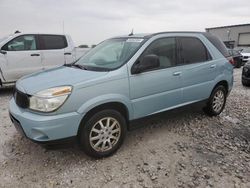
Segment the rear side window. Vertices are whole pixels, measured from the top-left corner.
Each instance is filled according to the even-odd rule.
[[[210,34],[211,33],[203,33],[204,36],[218,49],[224,57],[229,57],[230,55],[226,47],[222,41],[215,36]]]
[[[65,48],[66,46],[67,48],[67,42],[65,36],[61,35],[40,35],[40,41],[41,49],[44,50],[61,49]]]
[[[203,62],[211,60],[211,56],[208,51],[204,45],[198,38],[190,37],[178,37],[179,48],[180,54],[180,58],[179,63],[182,64],[187,64]]]

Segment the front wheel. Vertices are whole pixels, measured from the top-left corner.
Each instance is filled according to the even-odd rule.
[[[100,158],[109,156],[116,152],[122,144],[126,134],[126,123],[125,119],[118,111],[112,110],[103,110],[98,112],[88,119],[81,129],[79,134],[80,140],[80,145],[87,155],[92,156],[90,157]]]
[[[205,113],[206,113],[210,116],[216,116],[220,114],[223,110],[225,106],[226,100],[226,95],[227,93],[225,87],[221,85],[218,85],[213,91],[209,99],[205,108],[204,109]]]

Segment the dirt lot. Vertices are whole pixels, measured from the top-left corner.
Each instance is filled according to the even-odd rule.
[[[143,127],[129,132],[124,144],[118,152],[111,157],[100,160],[94,160],[88,157],[76,147],[53,150],[48,150],[19,136],[9,119],[8,114],[8,102],[12,93],[11,89],[0,90],[0,187],[110,187],[195,187],[250,187],[250,88],[242,87],[240,79],[241,73],[241,69],[236,69],[234,87],[228,99],[225,110],[220,116],[211,118],[206,116],[200,109],[192,108],[187,108],[161,114],[152,118],[136,123],[144,125]]]

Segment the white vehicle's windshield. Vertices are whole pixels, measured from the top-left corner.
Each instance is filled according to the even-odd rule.
[[[250,48],[244,48],[242,51],[242,53],[250,53]]]
[[[85,55],[79,60],[76,63],[76,65],[82,66],[86,68],[86,69],[99,70],[112,70],[117,68],[124,64],[139,48],[142,44],[144,40],[145,39],[139,38],[117,38],[113,39],[110,39],[103,42],[94,48]]]

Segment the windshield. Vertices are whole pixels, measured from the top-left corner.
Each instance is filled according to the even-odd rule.
[[[242,53],[250,53],[250,48],[244,48],[242,51]]]
[[[110,39],[105,41],[101,43],[90,51],[75,63],[82,66],[89,70],[100,70],[107,71],[115,69],[121,66],[132,57],[142,44],[144,40],[145,39],[139,38],[118,38],[114,39]]]

